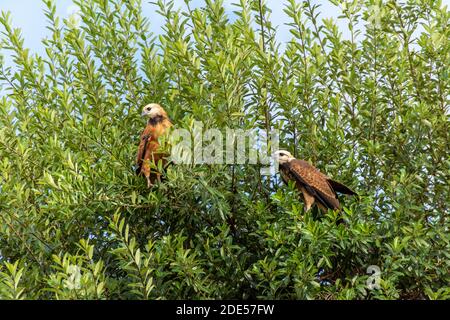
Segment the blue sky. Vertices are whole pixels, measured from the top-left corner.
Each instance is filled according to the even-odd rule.
[[[0,10],[7,11],[11,11],[14,27],[21,27],[25,41],[25,45],[34,52],[43,53],[43,48],[40,40],[48,34],[46,27],[46,19],[43,12],[44,5],[38,0],[0,0]],[[272,10],[272,23],[279,26],[279,40],[286,41],[290,39],[290,35],[286,26],[282,25],[287,21],[287,19],[280,1],[276,0],[267,0],[268,4]],[[160,32],[163,21],[162,17],[154,12],[155,6],[149,3],[148,0],[144,0],[143,5],[144,15],[149,18],[151,25],[151,31],[157,34]],[[67,17],[77,9],[70,0],[56,0],[57,14],[61,17]],[[325,0],[318,0],[314,2],[321,3],[324,16],[336,16],[335,8]],[[232,3],[238,2],[235,0],[225,0],[224,4],[227,11],[231,12],[233,9]],[[202,6],[204,0],[193,0],[192,7]],[[184,0],[175,0],[176,5],[180,7],[184,7]]]
[[[25,41],[25,46],[31,49],[31,51],[42,54],[44,49],[40,40],[49,34],[46,28],[46,19],[43,12],[43,4],[38,0],[0,0],[0,10],[5,11],[11,11],[14,27],[21,27]],[[286,14],[283,11],[282,1],[276,0],[267,0],[268,5],[272,10],[272,23],[278,26],[278,39],[283,42],[288,41],[291,37],[286,26],[284,24],[287,20]],[[154,12],[155,6],[149,3],[148,0],[143,0],[143,5],[144,15],[149,18],[151,25],[151,31],[157,34],[160,32],[163,20],[159,15]],[[56,0],[57,14],[61,17],[67,17],[77,9],[70,0]],[[335,7],[326,0],[313,0],[313,2],[321,4],[322,18],[329,17],[337,18],[338,13]],[[236,0],[224,0],[225,7],[230,13],[233,9],[232,3],[237,2]],[[348,34],[345,23],[337,22],[345,38]],[[205,1],[202,0],[192,0],[193,7],[201,6]],[[184,0],[175,0],[176,5],[180,7],[184,7]],[[450,5],[450,0],[442,0],[443,4]]]

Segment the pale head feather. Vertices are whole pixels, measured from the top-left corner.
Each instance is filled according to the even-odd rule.
[[[285,150],[279,150],[275,152],[274,151],[273,158],[281,164],[289,162],[294,159],[295,159],[290,152],[289,152]]]
[[[142,113],[141,115],[148,118],[154,118],[158,116],[163,116],[161,117],[167,118],[167,114],[165,111],[159,104],[155,103],[151,103],[143,107]]]

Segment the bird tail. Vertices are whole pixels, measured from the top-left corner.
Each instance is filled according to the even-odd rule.
[[[328,180],[328,181],[335,192],[338,192],[343,194],[354,195],[358,196],[358,194],[349,188],[342,184],[336,181],[329,179]]]

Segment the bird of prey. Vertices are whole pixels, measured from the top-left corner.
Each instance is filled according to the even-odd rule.
[[[297,189],[302,193],[305,203],[305,211],[308,211],[315,202],[321,210],[326,212],[329,209],[336,210],[340,210],[340,204],[337,198],[336,192],[352,195],[357,195],[355,192],[342,184],[333,180],[306,161],[294,158],[288,151],[282,150],[274,152],[274,159],[279,162],[281,176],[286,184],[289,181],[294,181]]]
[[[156,179],[160,182],[161,173],[153,170],[151,168],[158,165],[159,160],[161,160],[164,166],[166,154],[160,150],[161,148],[159,138],[166,134],[172,125],[165,110],[160,105],[155,103],[152,103],[145,106],[142,112],[142,116],[147,118],[147,125],[141,134],[136,161],[136,174],[140,175],[142,174],[146,177],[148,188],[152,187]]]

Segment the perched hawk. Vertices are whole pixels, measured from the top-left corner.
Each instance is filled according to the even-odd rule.
[[[337,198],[336,192],[352,195],[357,195],[355,192],[342,184],[331,179],[306,161],[295,159],[288,151],[280,150],[274,153],[274,157],[278,162],[280,166],[280,172],[283,179],[286,183],[291,180],[294,180],[296,186],[303,196],[305,203],[305,210],[308,211],[315,202],[322,211],[327,211],[327,209],[340,210],[340,204]]]
[[[142,115],[143,116],[148,118],[147,125],[141,134],[136,161],[136,172],[138,175],[142,174],[146,177],[148,186],[149,188],[153,186],[156,178],[160,182],[161,173],[151,170],[151,163],[158,166],[158,161],[161,160],[165,163],[166,154],[162,153],[160,149],[160,143],[157,139],[164,135],[172,125],[164,109],[158,104],[153,103],[147,105],[143,108]]]

